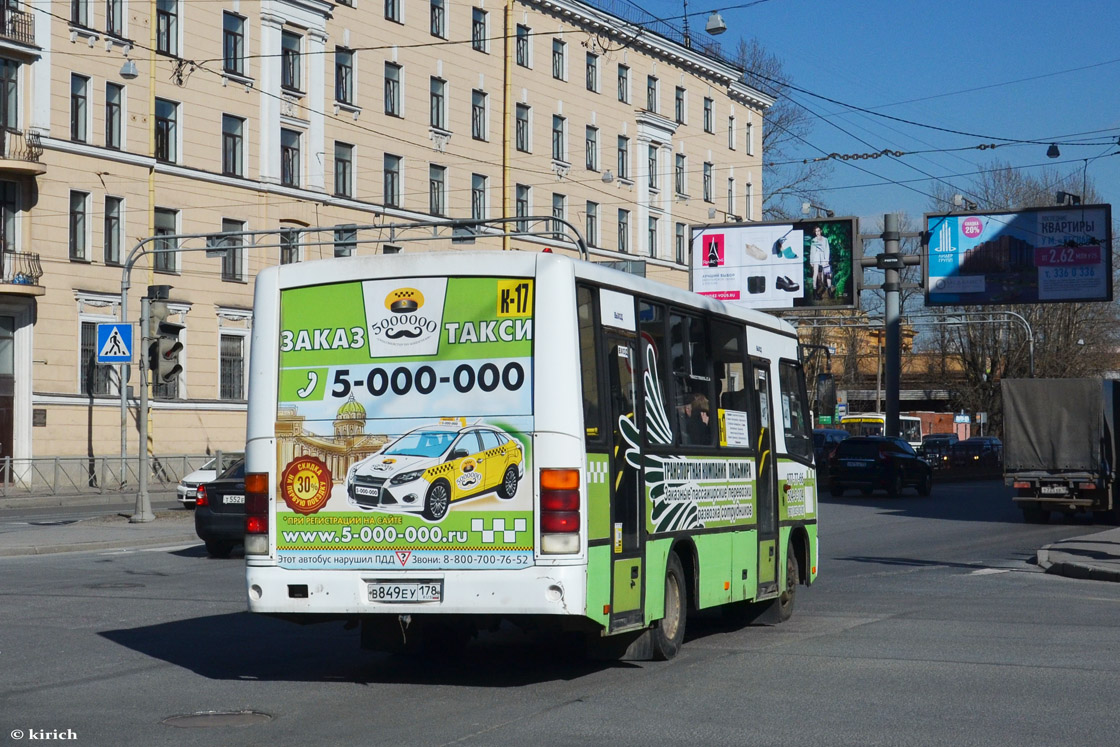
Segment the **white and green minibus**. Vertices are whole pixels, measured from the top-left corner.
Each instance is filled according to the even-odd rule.
[[[505,620],[542,630],[581,634],[594,643],[667,660],[680,649],[689,612],[718,607],[788,618],[797,588],[817,578],[817,494],[808,403],[795,330],[779,319],[560,254],[494,251],[397,254],[332,259],[266,268],[256,281],[248,411],[245,550],[249,610],[305,622],[340,619],[362,623],[362,645],[376,650],[456,640]]]

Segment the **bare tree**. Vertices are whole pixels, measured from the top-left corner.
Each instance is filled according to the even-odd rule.
[[[744,68],[744,81],[760,91],[776,98],[776,103],[764,114],[762,152],[765,160],[763,166],[763,217],[770,220],[790,219],[800,215],[801,201],[821,202],[817,193],[832,168],[827,162],[805,162],[794,157],[797,146],[805,144],[811,131],[811,117],[807,110],[794,102],[788,95],[788,79],[778,58],[766,50],[756,39],[740,40],[736,53],[736,60]]]

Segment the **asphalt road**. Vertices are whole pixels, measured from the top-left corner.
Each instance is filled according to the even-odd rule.
[[[997,482],[936,485],[933,497],[824,499],[822,510],[820,582],[800,592],[793,620],[781,626],[728,627],[717,620],[689,620],[689,637],[679,657],[668,663],[587,663],[573,660],[547,643],[507,630],[484,636],[455,662],[394,657],[360,651],[357,632],[337,623],[303,627],[244,613],[242,562],[207,559],[200,545],[0,559],[0,745],[29,741],[29,732],[71,734],[75,745],[216,745],[446,745],[662,745],[1102,745],[1115,743],[1114,689],[1120,667],[1120,584],[1073,580],[1044,574],[1029,562],[1041,545],[1094,531],[1088,522],[1027,526]]]

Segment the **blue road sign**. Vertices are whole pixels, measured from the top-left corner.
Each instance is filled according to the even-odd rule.
[[[97,328],[97,342],[96,346],[97,354],[96,358],[98,363],[130,363],[132,359],[133,337],[133,329],[130,324],[122,323],[98,323]]]

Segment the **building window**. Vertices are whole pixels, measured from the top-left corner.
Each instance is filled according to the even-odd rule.
[[[223,16],[223,68],[226,72],[237,75],[245,75],[245,41],[244,37],[245,25],[245,19],[238,15],[224,11]]]
[[[530,28],[524,25],[519,24],[516,26],[515,47],[515,59],[517,65],[528,68],[531,67],[530,60]]]
[[[620,209],[618,211],[617,242],[618,252],[627,253],[629,248],[629,230],[630,210]]]
[[[726,211],[729,215],[733,215],[735,210],[734,199],[735,192],[734,187],[734,179],[729,178],[727,184],[727,198]]]
[[[675,225],[675,261],[679,264],[684,264],[686,255],[687,244],[686,239],[686,224],[677,222]]]
[[[617,97],[619,102],[628,103],[630,99],[629,86],[629,67],[621,64],[617,68]]]
[[[156,9],[156,44],[158,52],[170,55],[178,55],[178,0],[157,0]]]
[[[487,119],[486,114],[488,97],[486,93],[480,90],[472,90],[472,97],[471,126],[472,139],[485,141],[487,138]]]
[[[429,170],[429,212],[435,216],[446,216],[446,167],[434,165],[430,165]]]
[[[290,264],[297,263],[302,260],[301,234],[301,230],[297,228],[283,227],[280,231],[279,241],[280,245],[280,265]]]
[[[599,242],[599,228],[598,215],[599,207],[598,203],[588,201],[586,204],[585,227],[585,239],[589,246],[598,246]]]
[[[530,112],[530,107],[525,104],[517,104],[515,108],[515,146],[518,151],[529,152],[531,148],[529,120]]]
[[[599,88],[598,55],[591,53],[586,53],[586,64],[585,83],[587,91],[598,92]]]
[[[475,51],[488,52],[488,13],[484,10],[476,7],[472,9],[472,47]]]
[[[220,399],[227,400],[239,400],[245,398],[244,356],[245,336],[240,334],[220,334],[219,347],[219,374],[220,378],[219,393]]]
[[[658,146],[649,144],[647,152],[647,164],[649,183],[649,191],[654,192],[659,191],[658,176]]]
[[[447,130],[446,123],[446,80],[434,77],[430,77],[430,123],[431,127],[443,130]]]
[[[686,164],[686,156],[683,154],[675,154],[675,192],[680,195],[687,195],[686,173],[687,175]]]
[[[754,151],[753,124],[748,122],[745,128],[746,151],[747,155],[752,156],[754,155]]]
[[[648,219],[648,256],[653,257],[658,256],[658,247],[659,219],[651,215]]]
[[[552,120],[552,156],[554,160],[561,161],[566,161],[566,119],[558,115],[553,115]]]
[[[598,145],[598,128],[590,126],[585,127],[585,165],[588,170],[599,171]]]
[[[300,133],[293,130],[281,128],[281,182],[284,186],[295,187],[300,187],[300,167],[301,163],[300,152]]]
[[[123,0],[106,0],[106,34],[122,39],[124,35],[123,12]]]
[[[75,25],[89,28],[89,11],[88,0],[71,0],[70,5],[70,22]]]
[[[334,193],[336,196],[353,198],[353,157],[354,145],[335,141],[334,152]]]
[[[0,249],[7,250],[13,250],[15,246],[15,228],[20,212],[20,191],[17,183],[12,181],[0,181]]]
[[[753,183],[748,182],[746,186],[746,195],[744,215],[747,220],[754,220],[754,211],[753,207],[754,199]]]
[[[88,210],[89,192],[71,191],[69,209],[69,259],[83,261],[88,260],[87,246],[89,229],[88,222]]]
[[[121,261],[122,224],[123,198],[106,196],[104,206],[104,229],[103,233],[104,245],[104,262],[108,265],[119,265]]]
[[[686,109],[685,88],[677,86],[675,90],[675,121],[681,125],[685,122]]]
[[[401,22],[401,9],[400,0],[385,0],[385,8],[384,15],[386,19],[399,23]]]
[[[703,193],[703,200],[706,202],[713,202],[712,163],[706,161],[703,165],[703,183],[702,187]]]
[[[120,150],[121,145],[124,93],[123,86],[113,83],[107,83],[105,101],[105,147]]]
[[[19,79],[19,63],[9,59],[0,59],[0,126],[16,129],[19,123],[19,110],[18,103],[20,98]]]
[[[88,122],[89,114],[88,110],[89,78],[72,73],[71,79],[70,104],[71,108],[70,115],[70,132],[71,140],[78,142],[87,142],[88,132]]]
[[[619,179],[630,179],[628,150],[629,146],[629,138],[625,136],[619,136],[617,143],[617,170]]]
[[[445,0],[430,0],[430,32],[432,36],[443,38],[447,38],[447,24]]]
[[[390,62],[385,62],[385,114],[398,117],[402,116],[401,97],[400,91],[402,71],[401,66]]]
[[[177,233],[178,217],[178,211],[171,209],[156,207],[154,214],[154,234],[157,238],[152,244],[154,255],[152,261],[155,271],[174,273],[178,268],[176,246],[170,239],[163,238]]]
[[[487,177],[478,173],[472,174],[471,197],[471,217],[475,220],[484,220],[487,216]]]
[[[155,103],[155,153],[157,160],[174,164],[177,160],[177,123],[178,103],[156,98]]]
[[[244,119],[230,115],[224,114],[222,118],[222,174],[230,176],[244,177],[243,145]]]
[[[340,103],[351,105],[355,104],[354,93],[354,54],[352,50],[341,47],[336,47],[335,56],[335,99]]]
[[[82,320],[80,331],[80,393],[89,396],[110,396],[113,392],[111,373],[112,366],[107,364],[98,364],[96,360],[98,352],[97,347],[97,321],[88,321]],[[110,318],[104,321],[115,321]]]
[[[728,148],[732,150],[736,150],[736,141],[735,118],[733,115],[728,117]]]
[[[289,31],[283,31],[281,41],[281,84],[283,88],[295,92],[301,92],[301,48],[302,38],[299,34]]]
[[[530,189],[527,185],[517,184],[515,187],[515,215],[519,218],[524,218],[529,215]],[[516,230],[522,232],[528,231],[528,221],[521,220],[516,223]]]
[[[334,228],[334,257],[348,257],[355,255],[357,244],[357,228],[353,225],[341,225]]]
[[[703,127],[705,132],[710,133],[714,133],[714,116],[713,109],[714,103],[712,98],[704,98],[703,111]]]
[[[658,112],[658,107],[657,93],[658,89],[658,79],[654,76],[647,76],[647,110],[653,112]]]
[[[554,79],[562,80],[566,80],[566,43],[558,39],[552,39],[552,75]]]
[[[385,153],[384,160],[383,184],[384,204],[387,207],[401,208],[401,157]]]
[[[225,236],[222,243],[226,248],[222,258],[222,281],[244,282],[245,278],[244,257],[245,259],[244,236]],[[240,233],[246,230],[246,222],[235,220],[223,219],[222,224],[222,234]]]
[[[557,238],[565,234],[565,226],[562,222],[566,217],[566,196],[558,193],[553,193],[552,198],[552,215],[554,219],[552,229]]]

